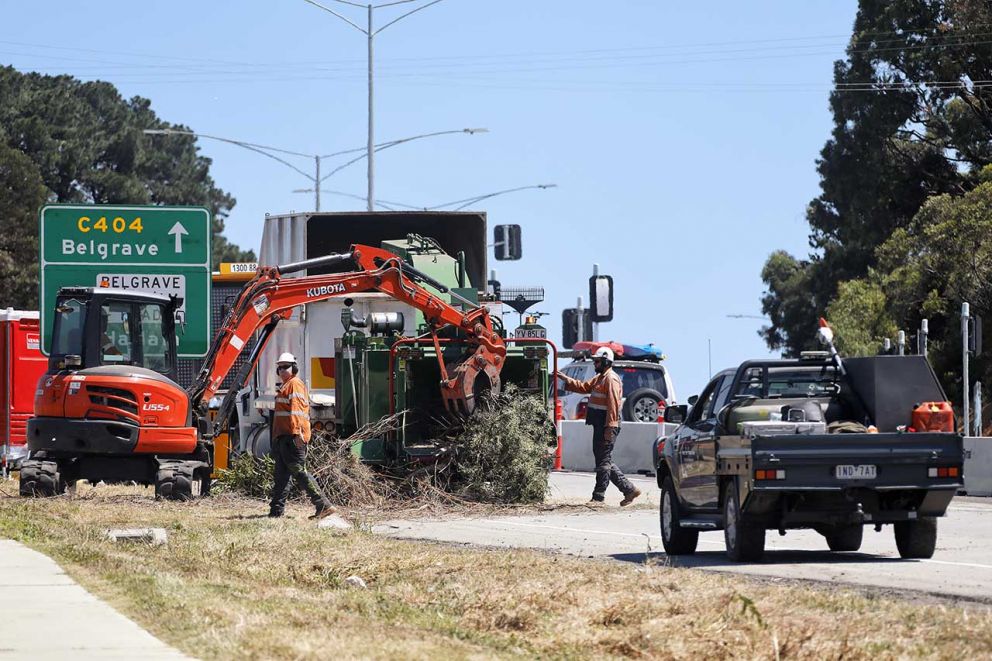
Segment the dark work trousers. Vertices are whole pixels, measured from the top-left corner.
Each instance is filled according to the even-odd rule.
[[[275,461],[274,478],[274,484],[270,508],[270,512],[274,514],[283,514],[289,490],[291,477],[295,481],[299,488],[307,493],[315,507],[319,509],[326,504],[326,499],[319,489],[314,479],[305,469],[305,460],[306,450],[297,447],[293,436],[285,435],[276,437],[272,445],[272,454]]]
[[[606,428],[600,424],[593,424],[593,450],[596,467],[596,483],[592,498],[598,501],[604,500],[606,491],[611,481],[625,495],[634,490],[634,486],[613,462],[612,457],[614,442],[606,442],[605,437]]]

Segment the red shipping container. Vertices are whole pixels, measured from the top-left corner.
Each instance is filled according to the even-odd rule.
[[[40,329],[38,312],[20,311],[9,309],[0,311],[0,411],[0,465],[7,469],[17,465],[26,455],[26,422],[33,414],[34,397],[38,382],[47,370],[48,362],[40,351]]]

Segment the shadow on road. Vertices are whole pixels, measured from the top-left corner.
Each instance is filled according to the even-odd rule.
[[[607,556],[616,560],[638,564],[650,563],[682,567],[699,568],[763,566],[798,564],[897,564],[911,561],[863,553],[837,553],[826,551],[802,550],[774,550],[768,549],[761,562],[753,563],[734,562],[728,559],[723,551],[708,551],[698,552],[692,555],[668,556],[662,552],[640,553],[620,553]]]

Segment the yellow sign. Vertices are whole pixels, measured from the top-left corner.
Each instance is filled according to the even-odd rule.
[[[220,273],[225,275],[232,274],[255,274],[259,266],[257,262],[252,262],[248,263],[220,263]]]
[[[335,382],[334,358],[330,357],[311,357],[310,385],[312,389],[335,389]]]

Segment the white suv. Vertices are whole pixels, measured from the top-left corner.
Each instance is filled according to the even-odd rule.
[[[665,407],[676,403],[675,390],[668,372],[664,365],[656,362],[643,360],[619,360],[614,361],[613,368],[621,378],[623,386],[623,398],[621,414],[622,421],[653,422],[662,421]],[[584,419],[589,396],[588,394],[565,391],[559,380],[559,398],[562,403],[563,418],[567,420]],[[559,370],[564,374],[576,380],[585,381],[590,379],[596,374],[591,360],[579,359]]]

